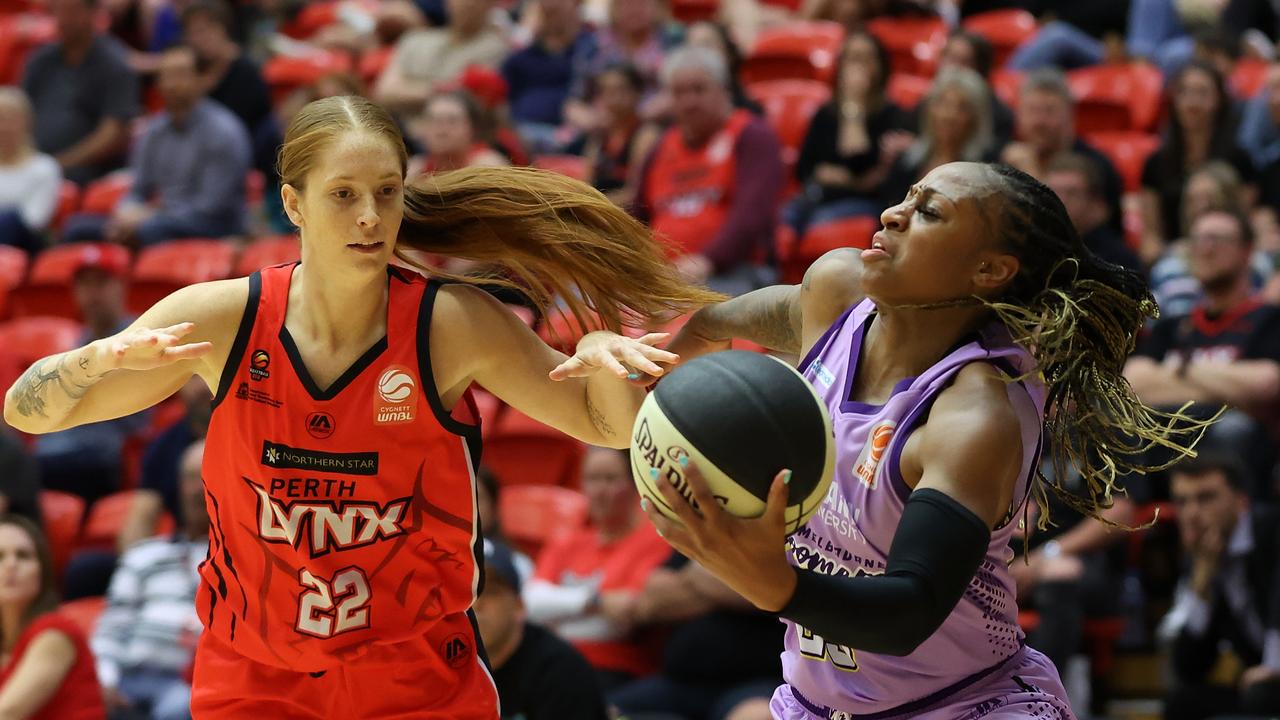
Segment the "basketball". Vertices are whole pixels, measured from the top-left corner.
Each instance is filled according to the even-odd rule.
[[[789,535],[805,524],[821,505],[834,475],[835,445],[831,420],[823,402],[797,370],[778,359],[758,353],[730,350],[703,356],[673,370],[644,400],[633,429],[630,452],[633,476],[640,493],[666,517],[677,519],[655,484],[669,481],[686,499],[693,502],[680,459],[687,456],[702,473],[713,495],[732,516],[757,517],[764,512],[770,486],[778,471],[792,469],[785,523]]]

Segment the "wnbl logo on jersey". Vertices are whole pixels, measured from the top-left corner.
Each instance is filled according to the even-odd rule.
[[[379,376],[375,393],[375,422],[381,425],[411,423],[416,417],[418,384],[412,371],[402,365],[391,365]]]
[[[873,426],[870,431],[856,462],[853,467],[853,473],[863,484],[872,489],[876,487],[877,470],[885,452],[889,446],[896,427],[896,421],[887,420]]]

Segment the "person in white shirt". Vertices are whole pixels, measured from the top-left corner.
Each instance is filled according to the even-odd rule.
[[[20,247],[34,254],[42,245],[42,235],[49,225],[56,210],[62,178],[61,168],[53,157],[36,151],[32,131],[33,112],[29,99],[19,87],[0,87],[0,244]]]

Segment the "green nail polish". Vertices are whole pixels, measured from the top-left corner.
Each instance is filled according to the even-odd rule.
[[[640,506],[643,511],[647,512],[649,508],[649,503],[646,497],[640,500]]]
[[[639,378],[639,374],[635,373],[631,373],[626,377],[630,380],[635,380]]]
[[[687,467],[689,463],[689,459],[688,456],[681,455],[678,460],[679,464],[683,467]]]
[[[659,472],[657,468],[650,468],[650,477],[654,480],[658,480]]]
[[[792,470],[786,470],[783,479],[784,485],[789,485],[792,477]]]

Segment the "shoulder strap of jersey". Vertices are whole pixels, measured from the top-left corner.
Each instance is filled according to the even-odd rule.
[[[246,305],[220,378],[217,392],[212,402],[212,406],[215,410],[226,395],[238,370],[253,329],[260,301],[262,284],[261,271],[255,271],[249,278],[249,290]]]

